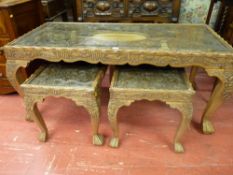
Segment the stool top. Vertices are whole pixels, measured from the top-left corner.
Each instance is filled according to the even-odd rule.
[[[91,87],[94,85],[92,85],[101,69],[101,67],[97,65],[84,64],[78,65],[80,64],[75,65],[71,64],[51,64],[43,68],[35,73],[34,76],[30,77],[24,84],[29,85],[45,86],[62,87]]]
[[[186,77],[184,69],[176,68],[162,68],[147,66],[134,67],[122,66],[123,67],[118,67],[118,69],[116,72],[114,79],[115,79],[112,85],[113,87],[122,88],[144,89],[153,89],[172,90],[182,90],[189,89],[190,85]]]

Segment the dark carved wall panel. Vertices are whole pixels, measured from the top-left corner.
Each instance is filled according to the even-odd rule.
[[[76,0],[77,7],[78,21],[94,21],[98,22],[103,21],[109,22],[113,21],[118,22],[178,22],[179,13],[180,5],[180,0]]]
[[[113,18],[115,17],[117,18],[124,17],[124,4],[122,0],[110,0],[106,1],[102,0],[97,1],[93,0],[83,0],[83,12],[84,18],[87,17],[96,17],[100,16],[113,17]]]

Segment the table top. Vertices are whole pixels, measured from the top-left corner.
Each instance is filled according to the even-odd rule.
[[[206,25],[182,24],[144,24],[108,23],[73,23],[51,22],[43,25],[7,45],[10,47],[15,47],[58,48],[69,48],[73,49],[77,48],[112,49],[120,49],[124,50],[128,49],[133,50],[150,50],[157,51],[155,50],[175,51],[188,52],[192,51],[205,52],[222,52],[220,53],[229,52],[233,53],[232,48],[211,29]]]
[[[118,67],[116,68],[117,72],[115,76],[114,75],[114,80],[112,86],[113,88],[132,89],[156,90],[185,90],[192,89],[190,84],[188,83],[187,76],[184,69],[180,68],[169,68],[171,67],[162,68],[145,65],[137,67],[125,66]]]
[[[84,64],[86,63],[76,64],[71,64],[59,63],[61,64],[56,63],[52,63],[45,66],[41,66],[27,81],[23,83],[23,87],[28,87],[30,88],[31,86],[39,88],[43,87],[47,87],[76,88],[82,89],[83,88],[93,88],[93,84],[96,83],[95,81],[98,76],[99,72],[103,70],[103,66],[98,65]]]

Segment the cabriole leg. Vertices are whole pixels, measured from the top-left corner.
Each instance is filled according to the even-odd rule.
[[[34,112],[33,119],[38,126],[40,127],[41,131],[39,135],[39,140],[43,142],[45,142],[47,140],[48,136],[48,130],[46,125],[38,109],[37,104],[38,103],[34,103],[33,110]]]
[[[223,93],[224,91],[224,83],[221,82],[221,80],[217,80],[217,85],[216,85],[208,103],[203,115],[202,120],[202,129],[204,134],[211,134],[215,131],[213,126],[210,120],[210,119],[213,115],[217,108],[223,103],[224,97]]]
[[[32,119],[38,126],[39,127],[41,131],[39,135],[39,140],[43,142],[45,142],[47,140],[48,136],[48,132],[47,127],[38,109],[36,101],[32,99],[29,98],[31,97],[25,97],[25,102],[26,110],[28,118]]]
[[[185,132],[188,128],[190,124],[192,118],[192,114],[193,110],[192,103],[187,103],[187,102],[185,103],[181,103],[171,104],[171,106],[179,110],[180,111],[182,116],[181,119],[180,123],[175,136],[174,143],[174,151],[178,153],[182,153],[184,152],[184,148],[182,142],[181,144],[181,139]]]
[[[92,137],[93,137],[92,141],[94,145],[103,145],[104,141],[104,137],[100,134],[98,132],[100,120],[99,115],[100,117],[100,106],[98,102],[98,100],[94,99],[96,100],[89,101],[83,106],[86,108],[90,115],[91,120],[92,132]]]
[[[198,88],[197,87],[195,82],[195,78],[197,74],[198,68],[199,67],[192,66],[191,69],[189,79],[194,89]]]
[[[31,96],[24,96],[24,101],[26,113],[25,119],[26,121],[30,121],[33,122],[33,114],[34,116],[33,111],[33,107],[32,107],[34,102],[32,98],[29,97]]]
[[[121,106],[116,105],[112,102],[110,100],[108,107],[108,117],[110,124],[111,127],[113,132],[113,136],[110,141],[109,146],[113,147],[114,148],[120,147],[119,146],[119,129],[117,117],[117,113],[120,107]]]

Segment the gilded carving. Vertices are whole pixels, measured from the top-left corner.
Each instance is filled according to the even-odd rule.
[[[25,70],[19,74],[18,72],[19,68],[26,68],[26,67],[30,61],[24,60],[7,60],[6,69],[6,71],[7,77],[9,81],[16,90],[21,96],[23,96],[23,92],[21,88],[20,89],[20,84],[24,81],[26,80],[27,76]]]
[[[125,64],[134,65],[148,64],[156,66],[165,66],[169,65],[173,67],[177,67],[198,66],[203,68],[207,71],[209,75],[217,77],[220,81],[218,87],[212,95],[208,103],[204,114],[202,118],[203,129],[204,133],[212,133],[214,130],[210,120],[210,117],[223,100],[222,97],[229,98],[233,90],[232,86],[233,66],[233,50],[231,46],[215,32],[209,27],[205,25],[178,24],[94,24],[58,23],[47,23],[37,28],[5,46],[4,49],[5,56],[7,57],[7,75],[11,83],[22,96],[23,94],[19,87],[25,77],[19,78],[19,74],[17,74],[17,69],[22,66],[26,66],[31,61],[40,58],[48,61],[55,62],[63,61],[68,62],[85,61],[93,64],[100,63],[110,65],[121,65]],[[96,33],[113,32],[120,32],[142,33],[146,38],[146,43],[144,40],[135,42],[104,41],[92,39]],[[166,49],[161,48],[161,41],[166,40]]]
[[[97,67],[90,68],[90,66],[81,65],[84,66],[79,70],[77,65],[74,70],[68,66],[63,65],[64,68],[61,69],[59,65],[51,65],[47,67],[41,67],[28,79],[21,85],[24,91],[25,95],[24,100],[27,114],[26,119],[34,121],[38,125],[40,129],[39,140],[45,142],[48,137],[48,130],[44,121],[37,107],[37,103],[43,101],[46,97],[51,96],[58,97],[62,97],[73,100],[77,106],[83,106],[88,112],[90,116],[92,128],[93,144],[98,145],[103,145],[103,136],[98,133],[99,123],[100,107],[99,98],[100,94],[99,85],[105,71],[101,68],[96,69]],[[55,77],[61,81],[54,84]],[[77,82],[72,83],[72,78],[76,78]],[[67,71],[71,78],[67,79],[66,75]],[[80,73],[79,76],[75,74],[75,70]],[[73,71],[73,77],[68,71]],[[50,74],[50,76],[45,76],[45,74]],[[44,81],[48,84],[43,85]],[[86,72],[83,71],[86,69]],[[88,82],[91,81],[91,83]]]
[[[233,91],[233,71],[226,71],[224,72],[225,82],[225,87],[224,94],[224,98],[227,99],[231,97],[232,97]]]
[[[179,128],[178,127],[177,132],[174,141],[174,150],[177,152],[184,152],[184,148],[181,142],[180,143],[181,137],[182,135],[185,130],[189,127],[192,117],[193,111],[192,100],[191,97],[189,101],[181,103],[167,102],[165,103],[169,104],[169,106],[180,111],[182,116]]]
[[[223,82],[222,83],[223,89],[224,87],[224,91],[223,95],[224,99],[227,99],[231,97],[233,90],[233,71],[226,69],[228,70],[220,69],[206,69],[207,72],[209,76],[217,77],[219,81]]]
[[[113,136],[110,141],[110,146],[115,148],[119,146],[119,130],[117,118],[117,113],[119,109],[123,106],[128,106],[135,101],[142,100],[146,100],[150,101],[159,100],[164,102],[171,107],[176,109],[180,111],[182,116],[181,118],[181,122],[178,128],[174,141],[174,150],[177,152],[184,152],[184,148],[180,141],[181,137],[191,121],[193,108],[192,105],[192,96],[194,92],[191,87],[191,84],[187,80],[182,72],[172,72],[175,73],[173,78],[169,77],[169,70],[162,74],[163,73],[159,70],[154,71],[154,69],[150,70],[148,67],[142,71],[134,69],[137,71],[132,71],[133,68],[124,70],[126,68],[121,68],[117,69],[114,73],[113,78],[110,89],[110,99],[108,107],[108,115],[109,121],[113,131]],[[166,81],[167,88],[161,89],[156,89],[156,84],[151,84],[151,80],[157,75],[155,74],[159,74],[160,78],[158,76],[155,81],[160,87],[159,83],[162,83],[162,81]],[[137,75],[134,80],[130,79],[132,78],[129,74],[132,74],[132,76]],[[122,83],[124,81],[130,83],[130,85]],[[142,90],[142,86],[148,86],[148,88],[144,87]],[[178,81],[181,85],[176,85]],[[169,87],[173,87],[175,89],[169,89]],[[141,72],[141,75],[137,74],[137,73]],[[124,74],[128,73],[128,76]],[[136,82],[135,84],[132,82]]]
[[[21,48],[5,48],[5,54],[9,60],[21,59],[26,60],[31,60],[39,58],[47,60],[53,62],[57,62],[62,60],[67,62],[84,61],[91,63],[96,63],[100,62],[105,64],[118,65],[122,65],[127,63],[133,65],[148,64],[158,66],[165,66],[170,65],[176,67],[185,67],[194,65],[197,66],[211,68],[223,68],[221,67],[233,68],[233,55],[227,55],[229,54],[222,55],[218,55],[214,56],[213,54],[205,53],[186,53],[165,51],[157,52],[151,51],[129,50],[99,49],[86,49],[82,48],[72,49],[67,49],[63,48],[57,49],[52,48],[40,49],[33,49],[33,48],[21,50]],[[226,62],[227,57],[229,60],[227,61],[228,65]],[[232,60],[229,59],[231,56]]]

